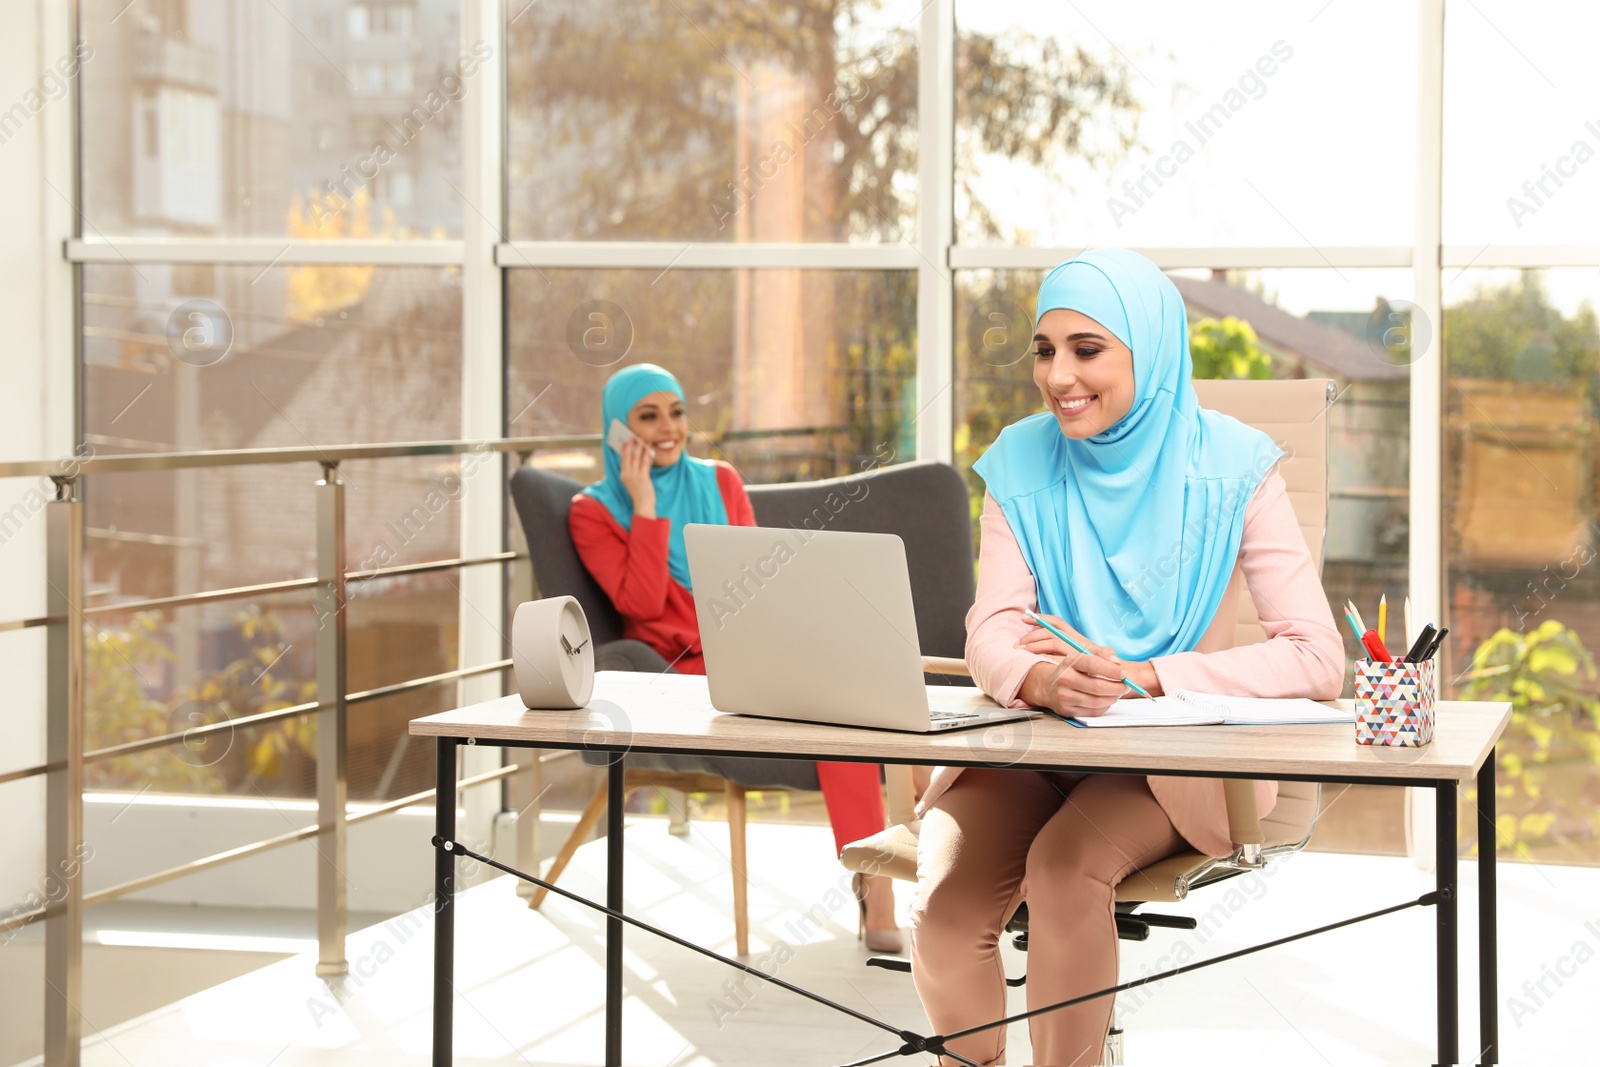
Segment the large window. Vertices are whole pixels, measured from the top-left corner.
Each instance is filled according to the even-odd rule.
[[[1593,104],[1600,98],[1600,75],[1588,44],[1600,33],[1600,8],[1586,4],[1521,4],[1506,0],[1448,0],[1446,22],[1443,231],[1445,244],[1466,246],[1466,261],[1497,246],[1555,246],[1594,242],[1600,231],[1600,119]]]
[[[1600,860],[1600,696],[1595,659],[1600,649],[1600,336],[1594,308],[1600,292],[1593,271],[1469,271],[1462,272],[1446,295],[1445,485],[1449,616],[1457,652],[1451,663],[1455,690],[1465,695],[1513,701],[1513,722],[1499,749],[1501,784],[1499,837],[1519,858],[1592,863]]]
[[[1508,695],[1519,715],[1502,757],[1505,854],[1600,861],[1594,555],[1600,553],[1594,247],[1600,152],[1591,9],[1449,0],[1443,47],[1443,122],[1436,130],[1416,71],[1440,46],[1413,4],[1355,0],[1229,5],[860,0],[505,3],[493,28],[457,0],[84,1],[80,13],[81,267],[85,447],[101,453],[597,432],[600,388],[615,366],[652,359],[681,376],[701,454],[730,459],[752,482],[837,475],[883,456],[949,459],[965,473],[1002,426],[1037,408],[1025,347],[1040,274],[1085,246],[1128,245],[1154,254],[1185,294],[1200,374],[1334,379],[1325,582],[1331,601],[1402,599],[1409,583],[1442,573],[1447,695]],[[95,604],[309,574],[313,470],[253,468],[97,478],[88,499]],[[311,675],[311,603],[297,592],[239,610],[208,604],[141,619],[104,615],[106,668],[138,664],[90,721],[92,745],[168,729],[200,689],[284,650],[262,677],[228,698],[247,708],[300,700]],[[411,563],[460,555],[476,531],[473,494],[499,476],[454,460],[347,464],[351,562]],[[352,689],[458,666],[466,596],[435,575],[367,586],[352,604]],[[108,766],[103,786],[149,772],[173,788],[305,792],[311,780],[294,738],[262,730],[242,771]],[[419,772],[397,724],[454,692],[449,687],[358,710],[353,790],[393,797]],[[1393,796],[1340,797],[1318,840],[1330,847],[1398,852],[1405,838]],[[599,474],[594,449],[533,459],[586,482]],[[447,479],[468,488],[422,522],[413,505]],[[1417,169],[1433,134],[1443,137],[1442,178]],[[356,264],[330,262],[327,241],[347,242]],[[1414,535],[1442,508],[1439,544]],[[516,543],[499,512],[487,539]],[[1439,380],[1441,404],[1413,410]]]
[[[663,240],[704,242],[895,241],[912,224],[917,208],[917,36],[919,3],[818,0],[771,5],[688,0],[666,5],[627,0],[600,6],[580,0],[546,0],[512,13],[509,29],[508,215],[513,238],[536,240]]]
[[[80,37],[93,54],[81,66],[84,236],[139,235],[328,238],[351,236],[422,237],[459,236],[461,229],[460,114],[468,94],[499,91],[477,76],[483,52],[460,49],[459,0],[419,0],[415,3],[347,3],[342,0],[213,0],[130,4],[123,0],[86,0],[81,7]]]
[[[732,462],[747,481],[765,482],[836,476],[915,455],[915,280],[907,271],[763,270],[720,271],[674,269],[669,271],[512,271],[507,417],[514,435],[600,432],[600,396],[606,378],[626,362],[654,362],[671,370],[685,386],[690,432],[718,443],[699,446],[703,453]],[[598,455],[573,459],[567,468],[586,481],[599,477]]]
[[[85,449],[94,454],[297,447],[460,436],[461,298],[459,272],[441,268],[393,268],[346,264],[249,267],[146,263],[85,267],[83,305]],[[86,503],[90,603],[99,606],[291,579],[315,573],[314,464],[116,474],[94,478]],[[309,592],[95,617],[86,705],[86,742],[91,749],[313,701],[317,617]],[[461,498],[495,477],[475,457],[347,462],[347,552],[353,570],[416,563],[458,555]],[[90,786],[131,789],[152,781],[162,790],[305,796],[314,794],[314,722],[302,717],[240,731],[214,742],[165,748],[90,766]],[[350,689],[358,691],[456,668],[457,582],[434,573],[354,585],[349,604]],[[404,721],[442,707],[454,690],[432,690],[361,705],[351,712],[351,797],[382,800],[424,788],[431,773],[425,751],[405,743]]]
[[[1138,247],[1404,244],[1412,231],[1413,153],[1401,148],[1414,142],[1416,19],[1412,5],[1369,0],[1328,6],[1255,0],[1218,6],[1180,2],[1038,4],[1020,0],[957,0],[956,234],[962,242],[1055,246],[1120,245]]]

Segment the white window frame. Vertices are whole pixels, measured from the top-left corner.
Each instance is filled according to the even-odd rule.
[[[470,410],[463,434],[504,431],[501,367],[507,347],[501,308],[505,271],[538,267],[627,268],[675,265],[708,268],[916,270],[918,277],[918,398],[917,457],[949,462],[953,460],[955,271],[982,269],[1045,269],[1076,253],[1078,249],[958,245],[953,242],[955,0],[932,0],[922,9],[918,32],[919,199],[914,238],[891,244],[691,244],[676,242],[585,242],[505,240],[504,175],[508,161],[503,132],[505,20],[520,0],[462,0],[462,48],[482,39],[497,43],[484,83],[499,86],[498,93],[475,94],[462,119],[463,189],[470,191],[478,210],[464,210],[461,240],[327,243],[273,239],[174,239],[75,237],[66,243],[66,258],[73,263],[308,263],[358,260],[381,265],[461,265],[464,269],[464,350]],[[1442,321],[1441,274],[1445,269],[1600,266],[1600,246],[1494,246],[1483,248],[1441,244],[1444,0],[1418,0],[1418,97],[1414,241],[1410,246],[1139,248],[1162,268],[1410,268],[1414,277],[1414,303],[1435,325]],[[1444,562],[1442,552],[1440,330],[1434,329],[1429,350],[1412,365],[1410,389],[1410,587],[1414,605],[1424,617],[1443,617]],[[487,537],[498,540],[502,515],[464,518],[463,550]]]

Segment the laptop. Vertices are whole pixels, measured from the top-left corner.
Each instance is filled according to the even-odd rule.
[[[913,732],[944,731],[1032,717],[1036,711],[1005,709],[974,686],[927,687],[924,679],[904,543],[892,534],[695,524],[686,524],[684,537],[712,706],[719,711],[782,719]]]

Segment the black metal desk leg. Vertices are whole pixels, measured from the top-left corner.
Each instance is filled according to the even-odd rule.
[[[454,888],[455,854],[435,848],[433,1053],[432,1067],[451,1067],[453,1060],[453,994]],[[440,738],[437,743],[436,764],[436,834],[445,840],[454,841],[456,826],[456,754],[459,741],[449,738]]]
[[[618,919],[609,916],[606,921],[606,1067],[620,1067],[622,1060],[623,953],[624,924]],[[619,753],[610,765],[608,776],[607,835],[607,907],[616,912],[623,911],[623,812],[625,799],[624,780],[624,757]]]
[[[1457,792],[1455,780],[1436,781],[1436,889],[1438,893],[1437,914],[1437,982],[1438,1064],[1452,1067],[1459,1062],[1458,918],[1457,883]]]
[[[1479,862],[1479,932],[1480,1064],[1498,1064],[1497,919],[1497,877],[1496,774],[1496,751],[1492,748],[1477,776],[1477,827]]]

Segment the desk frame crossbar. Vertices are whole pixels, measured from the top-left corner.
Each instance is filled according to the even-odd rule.
[[[1432,894],[1382,913],[1427,902],[1436,908],[1437,1065],[1459,1063],[1459,940],[1457,834],[1457,780],[1430,778],[1382,778],[1330,775],[1272,775],[1273,779],[1430,788],[1435,791],[1435,888]],[[494,739],[488,743],[508,747],[567,748],[609,753],[607,825],[606,962],[606,1065],[622,1063],[623,941],[623,760],[629,751],[653,754],[704,754],[699,750],[656,746],[538,743]],[[1478,1064],[1498,1064],[1495,779],[1495,753],[1492,747],[1477,773],[1476,827],[1478,834],[1479,1032]],[[453,1064],[454,936],[455,851],[436,846],[433,1066],[448,1067]],[[455,791],[457,751],[469,738],[437,736],[436,841],[455,842]],[[1080,770],[1084,772],[1228,778],[1241,776],[1218,772],[1090,767],[1074,768],[1055,763],[1035,765],[1023,761],[1005,766],[1020,770]],[[847,762],[916,763],[911,760],[828,755],[828,759]],[[772,752],[719,752],[719,755],[783,758]],[[952,765],[995,766],[993,761],[949,761]],[[1272,947],[1277,941],[1229,957]],[[795,991],[818,1000],[824,999],[796,987]],[[794,754],[787,758],[812,759],[811,755]],[[493,864],[525,879],[530,876]],[[1321,929],[1283,939],[1295,940]]]

